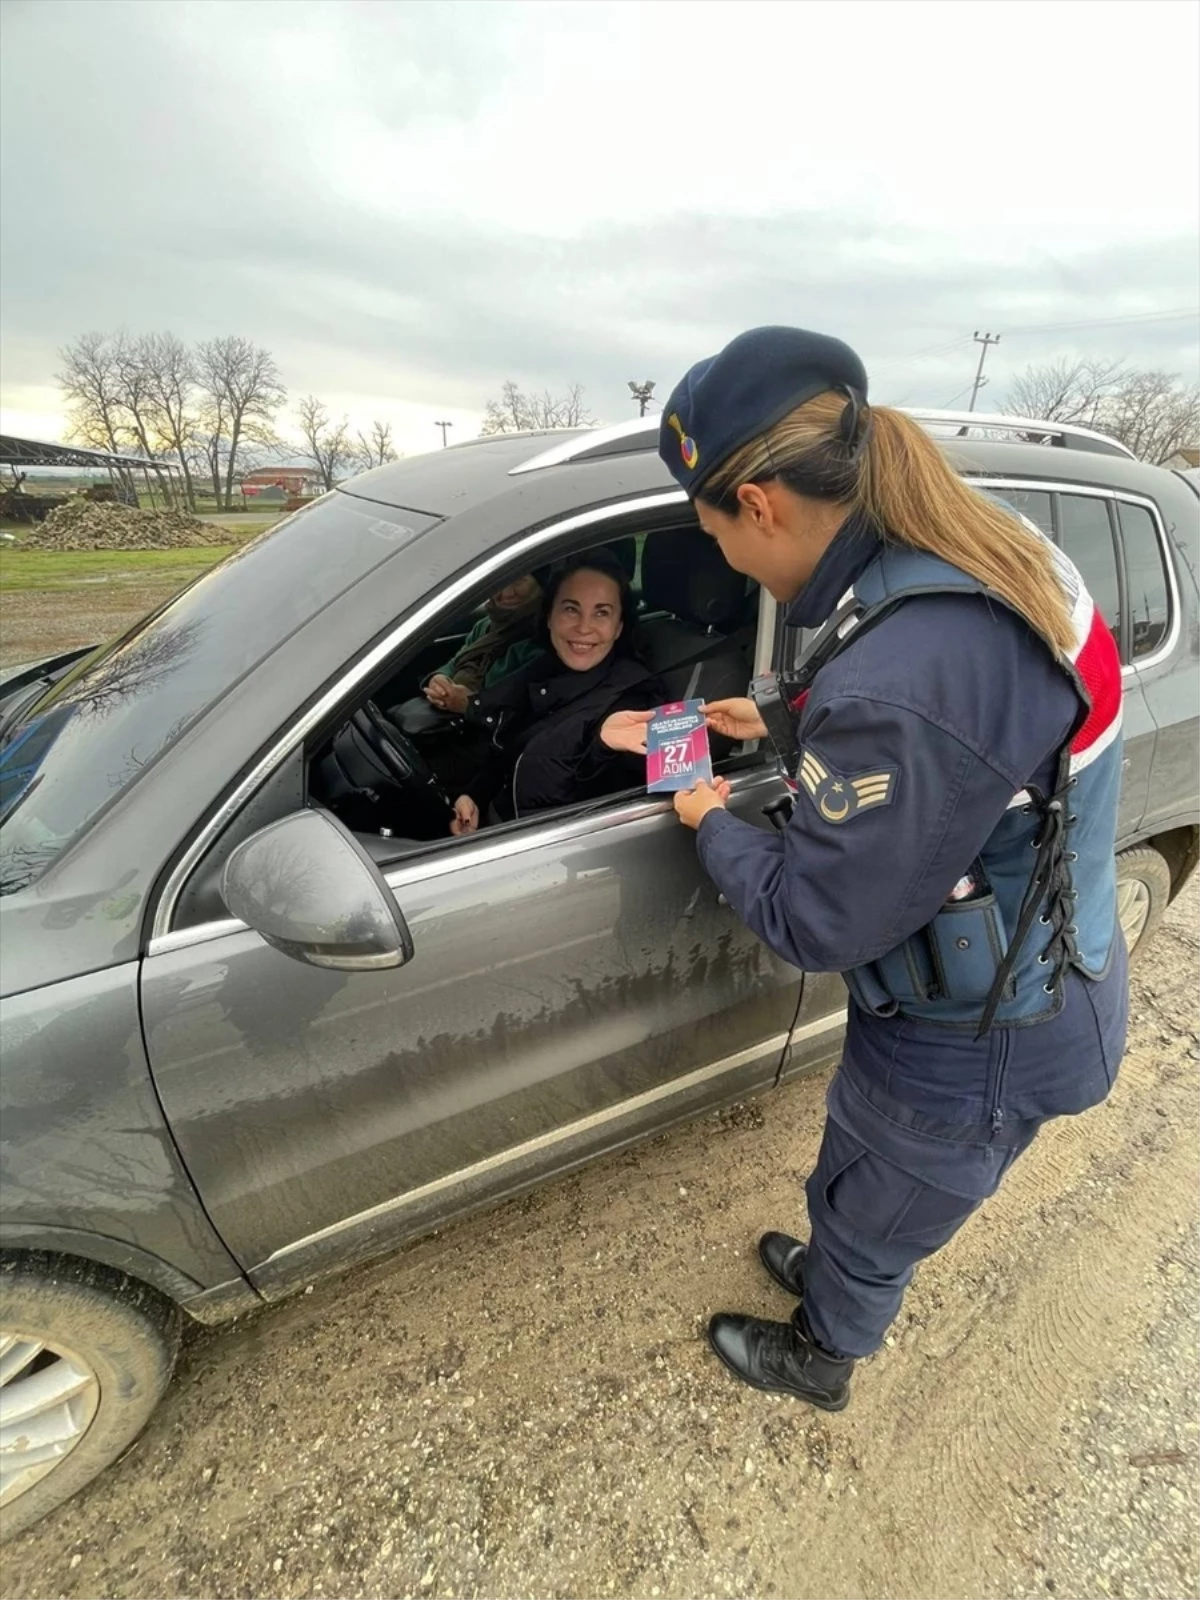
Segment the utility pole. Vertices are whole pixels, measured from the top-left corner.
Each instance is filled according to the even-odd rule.
[[[639,407],[639,417],[644,417],[656,383],[652,380],[646,380],[639,384],[634,381],[629,381],[628,386]]]
[[[442,443],[443,449],[447,444],[447,430],[454,425],[452,421],[435,421],[434,426],[442,431]]]
[[[992,336],[989,331],[981,335],[977,329],[973,335],[974,342],[980,343],[982,347],[977,370],[968,407],[969,412],[974,410],[977,397],[979,391],[986,381],[983,377],[983,370],[987,352],[989,346],[1000,342],[1001,335]]]

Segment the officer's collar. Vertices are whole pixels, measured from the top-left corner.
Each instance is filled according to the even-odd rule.
[[[843,524],[821,557],[810,579],[788,607],[785,620],[789,626],[810,629],[820,627],[833,613],[847,591],[879,552],[881,542],[874,523],[864,513],[854,513]]]

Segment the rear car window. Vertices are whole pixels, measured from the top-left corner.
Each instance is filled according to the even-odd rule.
[[[117,642],[87,656],[39,699],[7,735],[0,753],[0,895],[28,886],[198,719],[300,627],[395,552],[438,520],[425,513],[388,507],[344,493],[333,493],[313,502],[205,574]]]
[[[1058,497],[1059,543],[1081,574],[1096,607],[1120,646],[1120,587],[1115,543],[1107,500],[1099,497],[1067,494]]]
[[[1049,539],[1053,533],[1053,525],[1050,494],[1045,491],[1006,487],[995,496],[1033,522]]]
[[[1146,507],[1122,501],[1118,507],[1125,561],[1127,604],[1130,621],[1130,659],[1135,662],[1159,649],[1168,636],[1170,624],[1170,602],[1162,548],[1153,516]]]

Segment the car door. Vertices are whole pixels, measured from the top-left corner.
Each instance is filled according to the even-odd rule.
[[[1123,770],[1118,815],[1118,844],[1136,836],[1146,812],[1158,729],[1147,701],[1141,676],[1131,665],[1132,637],[1131,610],[1128,578],[1121,552],[1120,532],[1113,493],[1079,487],[1056,494],[1056,535],[1062,547],[1078,567],[1098,608],[1116,637],[1121,657],[1123,684]]]
[[[482,834],[398,864],[387,876],[411,929],[416,955],[401,969],[361,973],[321,971],[279,953],[241,925],[210,924],[162,939],[143,964],[143,1009],[149,1057],[164,1109],[211,1219],[234,1256],[268,1296],[323,1261],[355,1260],[455,1212],[714,1101],[761,1085],[776,1068],[796,1010],[798,975],[749,934],[700,869],[693,836],[680,827],[668,803],[642,795]],[[753,820],[782,789],[766,759],[735,776],[732,810]],[[842,1023],[838,1004],[804,1030],[808,1053],[828,1052]]]
[[[1182,816],[1194,815],[1197,803],[1196,639],[1185,635],[1183,606],[1176,565],[1172,558],[1161,511],[1151,500],[1123,495],[1114,503],[1121,534],[1128,616],[1127,697],[1135,684],[1155,727],[1153,762],[1147,776],[1148,794],[1141,822],[1144,835],[1177,823]],[[1185,551],[1177,550],[1181,562]]]
[[[1118,842],[1125,842],[1136,835],[1146,810],[1157,732],[1139,674],[1129,666],[1129,631],[1124,574],[1112,490],[1012,478],[977,485],[1029,517],[1061,546],[1080,572],[1098,610],[1116,640],[1123,665],[1123,768],[1118,819]]]

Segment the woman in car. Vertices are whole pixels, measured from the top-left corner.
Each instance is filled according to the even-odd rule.
[[[511,676],[471,698],[465,710],[466,721],[491,733],[493,755],[457,799],[450,831],[456,835],[472,833],[486,821],[505,821],[645,783],[645,716],[628,715],[649,710],[667,698],[662,684],[638,658],[635,646],[635,609],[629,582],[621,565],[604,551],[572,561],[553,576],[545,591],[539,634],[547,653]]]

